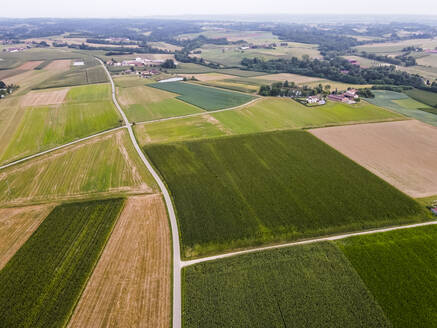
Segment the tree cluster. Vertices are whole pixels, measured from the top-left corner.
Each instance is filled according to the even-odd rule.
[[[241,63],[246,69],[250,70],[274,73],[291,73],[317,77],[354,84],[373,84],[408,85],[416,87],[420,87],[424,86],[423,79],[419,76],[396,70],[395,66],[383,66],[367,68],[362,68],[356,65],[351,64],[346,60],[339,57],[329,60],[320,60],[316,59],[312,60],[308,58],[300,59],[294,57],[290,59],[276,59],[267,61],[259,58],[244,58]]]

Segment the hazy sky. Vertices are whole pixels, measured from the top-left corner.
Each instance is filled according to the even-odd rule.
[[[215,14],[340,14],[416,14],[437,15],[437,0],[416,0],[412,1],[398,0],[367,0],[363,1],[341,0],[313,0],[309,1],[301,0],[278,0],[274,1],[244,0],[131,0],[124,1],[114,0],[3,0],[0,9],[0,17],[140,17],[156,15]]]

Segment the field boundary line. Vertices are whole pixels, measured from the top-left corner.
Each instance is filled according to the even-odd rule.
[[[202,108],[203,112],[184,115],[180,116],[176,116],[158,119],[147,121],[135,122],[135,124],[140,125],[144,125],[154,123],[171,120],[187,118],[196,116],[200,116],[204,115],[213,114],[226,111],[238,109],[247,106],[251,105],[256,102],[261,100],[265,98],[263,97],[258,97],[244,104],[228,108],[211,111],[208,111],[203,109]]]
[[[3,169],[19,164],[26,161],[46,154],[55,151],[75,144],[84,141],[115,131],[125,128],[127,128],[125,126],[121,126],[115,128],[109,129],[95,134],[79,139],[73,141],[53,148],[34,154],[15,161],[0,166],[0,170]]]
[[[157,183],[164,197],[165,202],[170,221],[172,237],[173,255],[173,295],[172,299],[173,309],[173,313],[172,326],[176,328],[181,328],[181,264],[180,251],[179,232],[175,213],[172,201],[169,193],[164,183],[142,151],[135,137],[132,126],[124,112],[120,106],[116,98],[116,94],[115,85],[111,76],[103,61],[96,57],[95,57],[103,67],[110,81],[112,89],[112,98],[113,102],[123,119],[128,130],[130,138],[134,147],[142,161]]]
[[[321,237],[293,242],[275,245],[255,248],[227,253],[191,260],[181,262],[181,268],[200,263],[246,254],[267,250],[289,247],[302,245],[316,243],[326,241],[332,241],[339,240],[351,237],[372,234],[392,231],[412,228],[425,226],[432,225],[437,225],[437,220],[433,220],[435,221],[431,221],[406,225],[395,226],[386,228],[381,228],[358,232],[354,232],[324,237]]]

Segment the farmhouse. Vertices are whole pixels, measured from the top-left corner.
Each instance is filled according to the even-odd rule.
[[[359,98],[358,93],[357,95],[358,90],[354,89],[351,89],[347,90],[344,94],[345,97],[356,99]]]
[[[183,78],[179,77],[173,77],[175,78],[171,78],[163,80],[157,81],[160,83],[172,82],[183,81]]]
[[[316,96],[308,96],[306,100],[308,104],[314,104],[318,102],[319,100],[320,99]]]
[[[348,62],[353,65],[360,66],[359,62],[357,60],[353,59],[348,59]]]
[[[84,62],[82,61],[77,61],[79,62],[75,62],[74,61],[73,66],[83,66],[84,64]]]

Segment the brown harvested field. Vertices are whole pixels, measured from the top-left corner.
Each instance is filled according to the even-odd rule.
[[[0,208],[0,270],[4,267],[9,260],[38,227],[43,220],[49,213],[53,209],[54,205],[40,205],[36,206],[32,206],[17,208]]]
[[[416,198],[427,197],[437,194],[437,128],[415,120],[364,124],[316,129],[310,131],[316,136],[331,146],[377,175],[410,196]]]
[[[220,80],[229,79],[235,78],[235,76],[225,74],[217,73],[204,73],[202,74],[178,74],[178,76],[185,77],[188,79],[189,79],[194,76],[197,80],[204,82],[211,81],[216,81]]]
[[[70,88],[64,88],[50,91],[38,92],[30,92],[22,97],[21,105],[25,107],[31,106],[54,105],[63,103],[66,96]]]
[[[170,232],[164,204],[161,195],[151,195],[147,196],[138,196],[129,198],[99,261],[69,322],[68,327],[170,327],[171,305],[171,247]]]
[[[18,69],[23,70],[31,70],[38,66],[38,65],[42,63],[42,61],[29,61],[22,64],[22,65],[18,67]]]
[[[273,81],[283,81],[287,80],[287,81],[296,83],[297,84],[306,83],[323,80],[322,78],[316,77],[312,77],[295,74],[289,73],[280,73],[276,74],[264,75],[255,77],[255,78],[264,80]]]
[[[71,60],[55,60],[53,61],[47,65],[45,69],[47,70],[60,71],[65,71],[69,69],[71,65]]]

